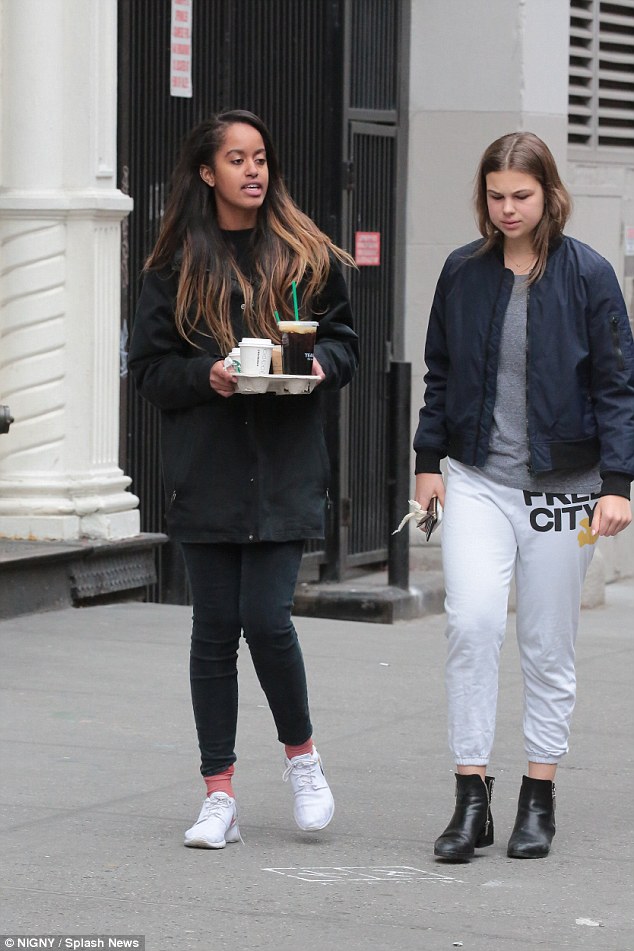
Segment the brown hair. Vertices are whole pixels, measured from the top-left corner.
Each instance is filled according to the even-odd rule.
[[[230,319],[231,279],[237,280],[244,298],[245,335],[279,338],[274,315],[275,310],[282,319],[293,317],[291,286],[306,279],[300,307],[307,309],[326,281],[333,255],[344,263],[354,266],[353,258],[335,244],[294,203],[283,182],[278,159],[269,131],[261,119],[248,111],[235,110],[217,115],[195,127],[186,140],[173,173],[170,194],[165,208],[158,239],[145,264],[145,270],[173,267],[175,259],[182,254],[175,313],[176,325],[182,336],[190,341],[195,329],[212,335],[227,354],[236,343]],[[238,123],[248,124],[259,132],[264,142],[270,182],[263,203],[259,209],[253,241],[253,285],[240,269],[219,228],[214,193],[200,177],[199,171],[202,164],[213,168],[216,155],[221,147],[229,127]]]
[[[553,155],[545,143],[535,134],[528,132],[517,132],[505,135],[493,142],[484,152],[477,171],[474,192],[474,202],[478,227],[485,240],[479,253],[485,253],[501,242],[501,237],[490,220],[487,203],[486,177],[489,173],[507,170],[521,171],[534,177],[542,187],[544,195],[544,210],[543,215],[533,234],[533,244],[537,259],[528,281],[533,283],[541,278],[545,270],[550,242],[561,235],[572,210],[572,200],[560,177]]]

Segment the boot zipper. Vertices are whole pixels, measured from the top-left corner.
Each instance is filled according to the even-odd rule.
[[[494,781],[492,778],[488,784],[485,781],[485,788],[487,799],[487,812],[486,816],[484,832],[485,836],[487,835],[490,823],[491,798]]]

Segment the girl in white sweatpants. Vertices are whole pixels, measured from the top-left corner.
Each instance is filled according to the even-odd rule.
[[[557,764],[568,750],[568,738],[575,697],[575,646],[582,586],[598,536],[591,535],[589,525],[597,497],[587,493],[531,493],[497,484],[481,472],[449,459],[447,489],[443,525],[443,562],[446,591],[448,652],[446,678],[449,713],[449,740],[456,764],[487,766],[494,740],[500,650],[505,636],[509,590],[514,572],[516,583],[516,628],[524,682],[524,740],[527,759],[532,763]]]
[[[622,295],[612,267],[597,252],[562,233],[572,205],[548,147],[532,133],[511,133],[493,142],[484,153],[476,176],[475,207],[482,240],[456,250],[448,257],[438,282],[429,322],[425,354],[427,366],[425,400],[416,434],[416,499],[425,510],[435,496],[444,507],[442,547],[445,579],[448,647],[446,669],[449,744],[456,764],[456,806],[450,822],[433,847],[436,857],[462,862],[493,841],[491,798],[494,780],[487,772],[494,743],[500,651],[505,634],[509,588],[515,574],[517,597],[517,632],[524,686],[524,746],[529,766],[521,784],[516,821],[506,851],[511,858],[539,858],[548,854],[554,833],[554,781],[557,764],[566,753],[575,698],[575,645],[583,581],[599,536],[615,535],[631,522],[630,486],[634,473],[634,344]],[[439,464],[446,456],[448,469],[446,489]]]

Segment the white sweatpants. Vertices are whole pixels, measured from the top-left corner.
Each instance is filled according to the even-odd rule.
[[[505,636],[509,587],[515,569],[517,597],[517,634],[524,685],[524,748],[529,762],[556,764],[566,753],[575,697],[575,646],[583,581],[595,547],[588,527],[597,497],[579,494],[533,494],[496,484],[478,471],[450,460],[442,534],[442,547],[446,594],[448,652],[446,668],[450,748],[458,765],[484,765],[489,762],[495,730],[500,652]]]

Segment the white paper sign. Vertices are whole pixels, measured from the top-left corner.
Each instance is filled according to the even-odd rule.
[[[171,4],[170,69],[170,96],[191,98],[193,94],[191,76],[193,0],[172,0]]]
[[[380,266],[381,262],[380,252],[381,240],[381,236],[380,232],[365,232],[357,231],[355,234],[355,263],[359,266]]]

